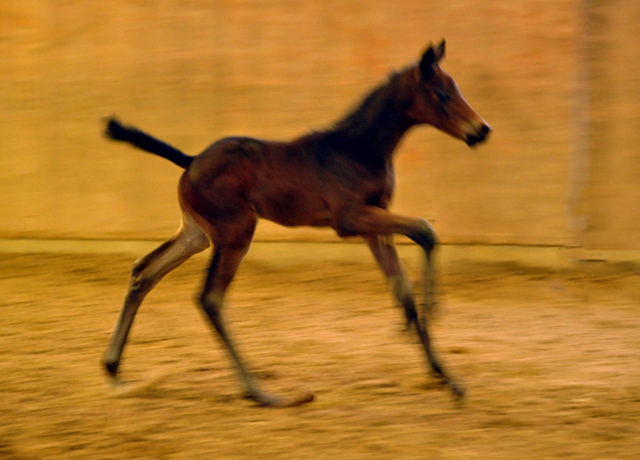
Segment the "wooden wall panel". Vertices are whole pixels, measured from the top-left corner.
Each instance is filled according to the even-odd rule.
[[[631,0],[613,2],[595,1],[592,30],[593,36],[591,65],[592,83],[591,116],[590,182],[587,195],[588,225],[585,246],[590,249],[640,249],[640,167],[640,47],[636,38],[640,19],[640,4]]]
[[[193,154],[221,136],[241,134],[282,140],[335,121],[392,70],[417,58],[428,41],[446,37],[449,51],[443,66],[454,75],[468,100],[495,128],[489,144],[473,150],[431,128],[419,128],[408,134],[397,156],[398,192],[394,206],[397,211],[431,218],[444,242],[506,244],[565,245],[569,240],[566,206],[569,169],[570,101],[576,66],[576,19],[583,2],[575,0],[501,2],[474,0],[455,2],[397,0],[311,1],[288,0],[166,1],[159,2],[34,0],[0,3],[0,175],[0,237],[93,238],[163,238],[174,232],[179,219],[174,187],[181,171],[165,161],[101,139],[100,118],[113,113]],[[263,239],[333,239],[329,231],[282,228],[262,222],[257,236]],[[598,203],[590,208],[598,223],[606,219],[607,202],[623,191],[609,189],[589,195]],[[633,160],[633,142],[615,140],[619,158]],[[638,49],[630,43],[614,60],[614,70]],[[635,174],[621,165],[613,174],[623,174],[632,183]],[[631,81],[616,69],[606,81]],[[620,215],[612,224],[638,230]],[[594,191],[609,179],[606,174],[593,180]],[[623,117],[637,117],[636,108],[629,103]],[[623,118],[615,128],[623,134],[629,129]],[[632,34],[632,22],[619,34]],[[593,234],[593,245],[607,238]],[[622,90],[615,96],[624,104]]]

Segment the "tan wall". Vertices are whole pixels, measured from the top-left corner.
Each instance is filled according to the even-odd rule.
[[[587,197],[588,227],[585,246],[589,248],[606,249],[640,249],[640,44],[638,37],[640,18],[640,3],[629,0],[609,2],[604,0],[599,0],[595,2],[593,20],[593,41],[591,66],[592,82],[590,171]]]
[[[584,2],[576,0],[469,1],[447,2],[403,0],[317,1],[283,0],[133,2],[126,0],[70,2],[57,0],[0,3],[0,172],[0,237],[153,238],[169,236],[179,223],[174,187],[181,171],[170,163],[100,138],[100,118],[113,113],[193,154],[221,136],[240,134],[269,138],[289,138],[312,128],[321,128],[339,117],[390,71],[416,58],[429,40],[447,39],[448,53],[444,66],[454,75],[470,103],[493,125],[495,132],[489,144],[473,151],[433,129],[423,128],[409,133],[398,154],[398,192],[394,210],[432,218],[444,242],[563,245],[575,243],[567,211],[567,201],[572,189],[571,104],[579,61],[580,12]],[[594,68],[606,57],[606,71],[592,73],[598,86],[590,108],[597,123],[590,138],[592,148],[588,191],[580,196],[581,206],[593,221],[586,238],[591,247],[598,247],[623,228],[614,246],[640,248],[638,218],[624,209],[640,202],[637,165],[638,108],[625,95],[638,89],[624,69],[639,53],[633,38],[639,10],[632,0],[613,2],[606,21],[594,22],[597,34],[615,29],[616,37],[602,40],[614,53],[594,45]],[[329,238],[326,232],[286,229],[262,223],[258,232],[262,239]],[[604,91],[614,82],[613,99]],[[611,114],[620,114],[616,122],[610,122]],[[605,156],[615,155],[615,167]]]

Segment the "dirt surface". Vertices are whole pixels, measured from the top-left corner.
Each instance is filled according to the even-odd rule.
[[[402,318],[374,264],[332,261],[276,267],[260,261],[246,261],[230,292],[228,314],[231,329],[243,353],[268,389],[290,395],[309,387],[318,398],[307,406],[281,410],[259,408],[241,397],[241,389],[229,361],[192,302],[205,260],[195,259],[168,276],[150,295],[138,315],[121,368],[123,378],[134,383],[130,390],[118,392],[107,386],[99,363],[118,312],[133,257],[121,255],[0,255],[0,459],[197,459],[203,458],[336,459],[640,459],[640,273],[632,267],[588,267],[565,273],[500,266],[467,266],[442,278],[442,311],[432,330],[445,365],[468,386],[468,399],[460,406],[426,373],[422,354],[415,341],[402,330]]]

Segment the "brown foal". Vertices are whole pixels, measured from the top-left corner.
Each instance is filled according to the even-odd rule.
[[[311,393],[292,398],[276,396],[263,391],[245,365],[227,331],[223,315],[225,294],[243,258],[247,254],[259,217],[287,226],[332,227],[340,237],[357,236],[363,237],[389,281],[396,298],[404,308],[407,324],[415,328],[432,371],[460,398],[465,394],[463,388],[455,383],[440,363],[431,346],[426,315],[418,316],[411,287],[399,260],[393,234],[405,235],[422,247],[426,258],[425,273],[426,309],[433,303],[432,252],[437,241],[435,232],[426,219],[396,215],[387,210],[395,186],[393,154],[403,135],[414,125],[429,124],[472,146],[486,140],[491,128],[466,102],[452,77],[439,66],[445,52],[445,40],[438,45],[428,47],[418,62],[392,74],[386,81],[372,91],[355,110],[326,130],[311,133],[289,142],[274,142],[245,137],[230,137],[219,140],[197,156],[189,156],[136,128],[124,126],[113,118],[108,121],[106,135],[165,158],[186,169],[179,182],[179,201],[182,211],[182,224],[175,235],[149,254],[135,262],[124,302],[103,362],[110,377],[115,379],[128,334],[137,311],[146,294],[168,273],[192,256],[213,245],[213,253],[199,303],[231,356],[246,387],[248,397],[263,406],[284,407],[303,404],[314,399]]]

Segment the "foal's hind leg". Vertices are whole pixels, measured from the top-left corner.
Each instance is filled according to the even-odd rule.
[[[233,342],[227,330],[223,316],[223,305],[225,293],[249,247],[250,241],[244,241],[240,244],[236,241],[233,245],[215,244],[213,256],[203,291],[200,300],[201,305],[205,313],[230,355],[246,388],[248,397],[263,406],[276,407],[290,407],[300,405],[312,401],[314,397],[313,394],[307,393],[292,399],[278,397],[267,393],[261,390],[239,355]]]
[[[184,213],[182,225],[178,232],[170,239],[144,257],[135,262],[122,308],[111,336],[109,345],[104,358],[104,365],[109,375],[114,378],[116,377],[123,350],[134,319],[140,305],[151,289],[167,274],[195,254],[204,250],[209,246],[209,240],[201,229],[189,215]]]

